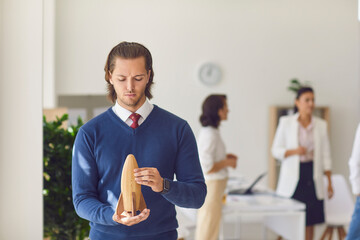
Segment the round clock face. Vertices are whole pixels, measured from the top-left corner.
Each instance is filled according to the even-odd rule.
[[[215,64],[211,63],[206,63],[202,65],[199,70],[199,77],[201,81],[202,82],[207,85],[214,85],[218,83],[221,79],[221,70],[219,66]]]

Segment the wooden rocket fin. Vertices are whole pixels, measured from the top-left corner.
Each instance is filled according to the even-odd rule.
[[[121,192],[116,208],[116,212],[119,217],[124,211],[124,206],[122,193]]]
[[[139,211],[142,212],[146,207],[147,209],[147,206],[142,193],[141,192],[140,200]]]
[[[136,216],[136,196],[135,192],[132,192],[132,207],[131,211],[132,209],[131,213],[131,216]]]

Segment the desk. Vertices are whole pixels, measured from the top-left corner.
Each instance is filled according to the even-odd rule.
[[[247,216],[258,216],[261,220],[263,224],[263,239],[266,239],[266,228],[270,229],[284,238],[294,240],[303,240],[305,231],[305,204],[291,199],[278,197],[271,193],[264,193],[266,194],[244,195],[228,195],[223,208],[223,217],[234,214],[238,220],[240,218],[246,219]],[[223,239],[223,233],[221,232],[220,239]],[[240,223],[238,221],[236,225],[240,227]],[[239,227],[236,227],[236,231],[238,231]],[[237,233],[236,236],[240,236]]]

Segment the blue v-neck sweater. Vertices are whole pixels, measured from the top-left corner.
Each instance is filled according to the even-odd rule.
[[[178,227],[176,216],[175,205],[190,208],[198,208],[202,206],[206,195],[206,187],[200,165],[195,137],[187,122],[155,105],[154,109],[142,124],[134,130],[117,117],[111,108],[102,114],[96,117],[81,127],[76,137],[73,150],[72,171],[73,200],[76,212],[81,217],[90,221],[91,230],[90,235],[92,240],[101,239],[113,240],[128,239],[144,239],[148,237],[165,236],[164,233],[173,232]],[[133,154],[138,162],[139,167],[152,167],[157,168],[161,176],[170,180],[171,186],[169,193],[163,194],[152,191],[150,187],[142,186],[142,191],[147,207],[151,210],[148,219],[138,224],[129,227],[115,222],[112,219],[120,193],[121,175],[124,162],[128,154]]]

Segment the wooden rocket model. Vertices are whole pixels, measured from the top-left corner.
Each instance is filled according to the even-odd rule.
[[[137,211],[141,211],[146,208],[146,204],[143,196],[141,190],[141,185],[135,182],[134,169],[138,168],[138,164],[133,154],[129,154],[126,159],[123,167],[121,179],[121,193],[117,204],[116,211],[117,215],[121,215],[124,211],[128,212],[131,216],[135,216]]]

